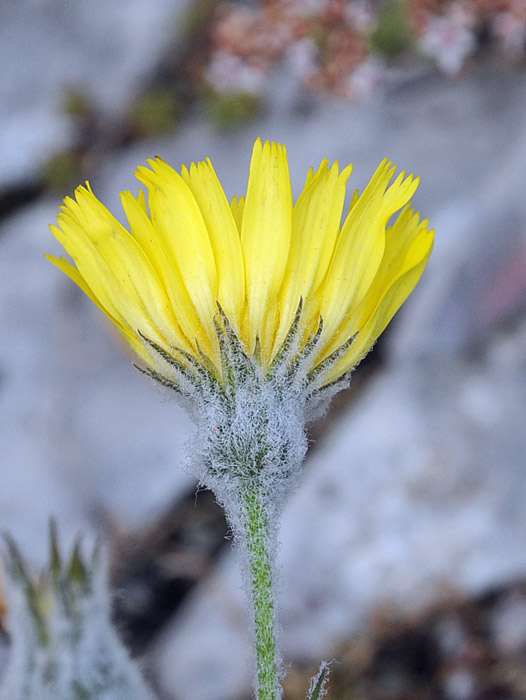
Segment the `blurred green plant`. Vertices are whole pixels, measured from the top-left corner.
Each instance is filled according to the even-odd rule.
[[[83,160],[83,155],[80,151],[74,150],[69,150],[56,153],[44,164],[42,171],[42,180],[44,187],[53,191],[57,191],[61,192],[69,189],[82,178]]]
[[[217,7],[222,4],[219,0],[195,0],[189,4],[180,22],[180,30],[186,40],[203,40],[204,36],[208,32],[209,25],[216,13]]]
[[[230,130],[246,124],[252,120],[260,110],[261,104],[261,98],[255,95],[246,93],[224,94],[214,90],[209,90],[206,94],[204,100],[204,109],[206,117],[210,120],[215,127],[221,130]]]
[[[131,109],[130,120],[130,125],[133,132],[144,137],[165,135],[172,132],[180,123],[184,115],[184,108],[171,89],[166,87],[150,89],[139,95]]]
[[[61,109],[67,115],[76,119],[87,119],[92,118],[96,111],[92,100],[86,92],[74,86],[69,86],[65,91],[62,100]]]
[[[388,0],[378,9],[376,29],[372,33],[370,37],[371,48],[377,51],[388,58],[395,58],[409,50],[413,45],[415,39],[407,0]]]

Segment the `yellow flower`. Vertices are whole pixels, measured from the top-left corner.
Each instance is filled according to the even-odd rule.
[[[123,227],[93,193],[88,183],[76,189],[75,198],[66,198],[52,231],[74,261],[49,256],[112,320],[153,373],[163,375],[160,365],[176,354],[183,365],[200,363],[223,384],[226,380],[218,328],[227,322],[249,356],[254,356],[264,372],[268,372],[284,350],[308,360],[307,374],[325,366],[323,385],[330,384],[353,368],[366,354],[418,282],[431,252],[434,234],[408,205],[419,180],[401,173],[391,184],[396,168],[384,159],[361,195],[355,192],[347,216],[341,222],[347,183],[352,165],[340,172],[337,162],[330,168],[327,161],[308,173],[304,189],[294,205],[285,146],[257,140],[254,146],[246,197],[228,201],[209,159],[178,173],[161,159],[149,160],[149,167],[139,167],[137,177],[148,189],[148,200],[142,190],[137,198],[127,191],[121,195],[130,230]],[[401,210],[392,224],[392,215]]]

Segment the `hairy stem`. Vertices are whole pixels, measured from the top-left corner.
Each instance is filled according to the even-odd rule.
[[[241,495],[245,508],[245,532],[252,597],[257,661],[257,679],[256,694],[257,700],[279,700],[281,693],[278,677],[279,672],[275,630],[275,609],[273,591],[273,569],[269,547],[273,535],[270,531],[268,517],[263,499],[256,483],[243,488]]]

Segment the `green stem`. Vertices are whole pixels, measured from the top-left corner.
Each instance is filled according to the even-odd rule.
[[[251,580],[255,635],[256,639],[257,673],[257,700],[278,700],[281,696],[280,688],[278,684],[278,665],[275,634],[275,617],[272,574],[273,570],[269,546],[273,536],[270,531],[268,517],[262,497],[256,485],[249,485],[240,493],[245,506],[245,531],[249,569]]]

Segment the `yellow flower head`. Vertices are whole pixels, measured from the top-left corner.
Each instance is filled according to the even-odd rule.
[[[355,192],[348,212],[342,220],[347,181],[352,170],[323,162],[317,171],[309,171],[303,191],[294,204],[285,146],[257,140],[254,146],[246,197],[227,199],[209,159],[179,173],[159,158],[149,161],[149,167],[139,167],[137,177],[146,187],[149,195],[125,192],[121,195],[130,230],[125,229],[85,184],[76,190],[75,199],[66,198],[52,231],[74,261],[49,256],[51,260],[76,282],[119,329],[153,374],[170,384],[172,367],[209,374],[222,386],[228,383],[224,338],[235,339],[241,351],[267,375],[286,357],[289,368],[301,361],[306,377],[320,376],[318,388],[331,384],[351,370],[366,354],[418,282],[432,250],[433,233],[408,204],[418,185],[418,179],[401,174],[392,182],[396,168],[384,160],[361,195]]]

